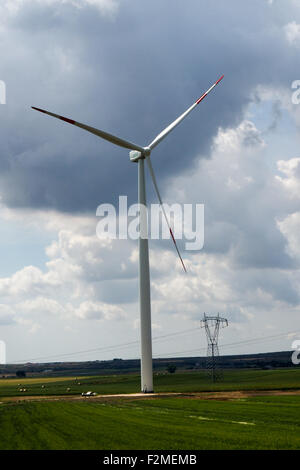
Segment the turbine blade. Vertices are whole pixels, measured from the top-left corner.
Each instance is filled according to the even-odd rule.
[[[165,210],[160,193],[158,187],[156,179],[151,162],[150,157],[149,155],[146,159],[147,160],[150,173],[156,193],[161,207],[167,224],[175,247],[178,255],[180,259],[182,265],[185,272],[187,272],[187,271],[182,258],[179,250],[172,230],[168,219]]]
[[[112,143],[121,147],[126,148],[130,150],[136,150],[142,152],[143,148],[140,146],[125,140],[103,131],[86,125],[75,121],[70,119],[32,106],[32,110],[33,109],[48,115],[59,119],[68,123],[74,125],[100,137]]]
[[[183,119],[206,97],[220,82],[224,77],[224,75],[223,75],[190,107],[181,115],[167,127],[151,142],[149,146],[151,150],[157,146],[178,124],[180,124]]]

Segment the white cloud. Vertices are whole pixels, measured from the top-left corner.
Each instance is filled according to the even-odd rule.
[[[13,15],[17,14],[20,9],[26,7],[30,2],[32,5],[37,4],[60,6],[63,5],[70,5],[80,9],[86,6],[93,6],[97,8],[102,14],[108,14],[110,15],[116,13],[118,6],[118,0],[3,0],[1,8],[7,11],[8,14]]]
[[[36,295],[38,291],[41,284],[41,280],[43,276],[41,270],[33,266],[28,266],[23,269],[17,272],[9,278],[4,278],[0,279],[0,294],[5,297],[10,296],[29,295]]]
[[[4,325],[11,324],[15,322],[15,312],[12,307],[8,306],[10,305],[0,304],[0,325]]]
[[[280,182],[287,192],[290,197],[300,199],[300,158],[295,158],[288,160],[282,160],[277,162],[278,170],[285,176],[276,176],[277,180]]]
[[[218,133],[214,141],[214,146],[215,150],[225,152],[223,153],[232,151],[236,152],[241,150],[242,146],[244,151],[248,148],[252,151],[254,147],[263,147],[265,144],[260,131],[256,127],[254,123],[248,120],[244,120],[235,128],[223,129],[219,129]]]
[[[8,223],[18,221],[21,227],[34,226],[50,233],[56,238],[45,248],[48,259],[43,270],[33,266],[26,266],[9,277],[0,278],[0,296],[7,303],[0,308],[0,323],[15,322],[28,328],[31,333],[39,330],[44,319],[48,316],[57,317],[57,321],[71,320],[77,318],[83,321],[97,319],[109,322],[126,318],[126,313],[122,307],[117,305],[119,300],[123,302],[121,289],[117,292],[111,291],[114,298],[114,304],[100,300],[102,291],[106,297],[108,288],[101,288],[101,283],[105,281],[114,282],[135,278],[137,274],[137,265],[130,261],[132,250],[131,243],[125,240],[121,242],[105,239],[99,240],[96,235],[96,227],[97,219],[92,217],[74,216],[65,215],[54,212],[9,210],[2,207],[0,212],[2,217]]]
[[[125,317],[125,314],[122,308],[114,305],[111,305],[100,302],[85,301],[79,305],[79,307],[74,309],[74,314],[78,317],[82,319],[95,320],[109,320],[107,321],[115,320],[119,320]]]
[[[284,27],[285,34],[287,39],[290,44],[300,44],[300,24],[298,24],[294,21],[289,23]]]
[[[287,216],[284,220],[278,221],[278,225],[281,231],[287,239],[288,243],[288,251],[291,256],[300,259],[300,212],[296,212]]]
[[[19,304],[16,305],[16,310],[18,313],[34,315],[37,314],[41,316],[47,314],[54,315],[58,315],[62,316],[65,312],[65,308],[58,302],[54,299],[53,299],[40,296],[35,298],[25,300]]]

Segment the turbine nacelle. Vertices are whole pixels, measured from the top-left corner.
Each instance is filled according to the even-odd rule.
[[[137,162],[139,159],[144,158],[150,156],[151,152],[151,149],[148,147],[144,147],[142,153],[141,151],[133,150],[129,152],[130,160],[133,162]]]

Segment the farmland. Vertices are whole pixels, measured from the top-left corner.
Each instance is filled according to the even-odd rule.
[[[188,392],[234,390],[251,390],[300,389],[300,369],[292,368],[273,370],[244,370],[226,371],[223,382],[212,384],[204,371],[161,375],[155,375],[154,380],[155,392],[172,392],[183,393]],[[126,374],[122,375],[95,376],[85,377],[64,377],[13,379],[0,379],[0,397],[54,395],[78,395],[87,390],[92,390],[100,394],[137,393],[140,388],[140,378],[138,374]],[[20,388],[25,388],[27,392],[19,392]]]
[[[300,448],[300,396],[275,397],[263,397],[229,401],[212,401],[177,398],[165,398],[138,400],[114,400],[103,402],[83,402],[51,401],[4,405],[0,409],[1,431],[0,449],[172,449],[295,449]]]
[[[224,381],[213,385],[202,371],[155,376],[155,390],[161,396],[137,398],[129,394],[139,392],[139,375],[94,376],[86,377],[0,379],[0,418],[1,436],[0,449],[166,449],[170,450],[225,449],[300,449],[300,370],[296,368],[277,370],[243,370],[226,372]],[[82,400],[81,393],[88,390],[96,391],[100,396]],[[127,393],[125,397],[110,397],[104,395]],[[20,384],[27,392],[20,392]]]

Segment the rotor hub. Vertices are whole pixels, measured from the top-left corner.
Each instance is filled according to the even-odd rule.
[[[144,147],[143,155],[146,157],[150,156],[151,152],[151,148],[149,147]]]

